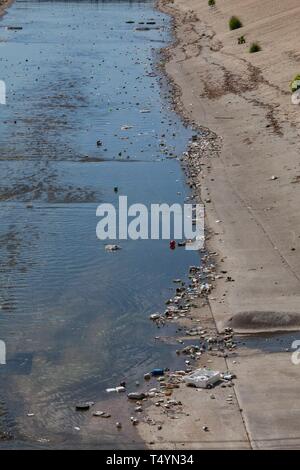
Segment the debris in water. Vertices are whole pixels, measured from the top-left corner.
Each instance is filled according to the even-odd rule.
[[[118,245],[114,245],[110,244],[105,246],[105,251],[108,251],[109,252],[121,250],[121,247]]]

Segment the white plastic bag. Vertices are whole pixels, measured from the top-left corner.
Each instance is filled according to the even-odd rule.
[[[292,96],[291,101],[292,99],[292,104],[297,105],[299,105],[300,103],[300,89],[299,89],[293,93]]]

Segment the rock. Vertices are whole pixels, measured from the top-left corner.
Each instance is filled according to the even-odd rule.
[[[97,417],[101,417],[106,413],[102,411],[95,411],[94,413],[93,411],[93,416]]]
[[[146,373],[145,375],[144,373],[144,379],[146,380],[150,380],[151,378],[151,374],[150,373]]]
[[[155,368],[157,369],[153,369],[151,372],[151,375],[154,376],[160,376],[164,375],[164,370],[160,368]]]
[[[77,412],[78,411],[87,411],[89,410],[91,406],[93,406],[94,403],[92,402],[81,402],[83,403],[78,403],[75,408]]]
[[[116,422],[116,426],[119,430],[120,429],[122,428],[122,424],[120,422]]]
[[[142,399],[146,398],[146,394],[142,392],[141,393],[137,392],[132,392],[127,395],[128,399],[133,400],[144,400]]]
[[[155,313],[150,315],[150,319],[154,321],[160,318],[160,314],[159,313]]]
[[[139,420],[136,418],[132,417],[130,418],[133,425],[135,426],[139,424]]]
[[[112,415],[106,412],[101,411],[97,411],[93,413],[94,418],[95,417],[108,418],[112,417],[110,416]]]

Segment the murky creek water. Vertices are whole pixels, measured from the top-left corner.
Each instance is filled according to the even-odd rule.
[[[157,51],[171,40],[169,19],[155,10],[152,2],[15,1],[0,23],[0,79],[5,80],[7,88],[7,105],[0,108],[0,339],[6,342],[8,363],[0,368],[0,426],[15,438],[0,445],[6,447],[72,445],[111,446],[128,446],[128,441],[135,438],[107,426],[107,420],[97,421],[97,432],[83,436],[86,417],[73,411],[77,400],[102,400],[105,406],[121,408],[127,400],[106,396],[105,387],[116,386],[123,378],[134,389],[134,382],[152,367],[167,367],[173,359],[173,348],[154,340],[157,330],[148,319],[150,313],[163,309],[165,299],[169,297],[173,278],[184,278],[190,264],[199,263],[198,254],[181,249],[171,251],[167,241],[122,241],[122,250],[115,253],[105,253],[104,243],[96,239],[96,207],[100,202],[117,203],[119,194],[127,195],[129,203],[183,203],[188,193],[179,162],[173,158],[183,152],[191,133],[171,110],[158,76],[152,72]],[[148,31],[135,31],[138,22],[156,22]],[[6,26],[22,26],[23,30],[9,30]],[[100,138],[103,144],[100,148],[95,144]],[[125,131],[122,126],[133,126]]]

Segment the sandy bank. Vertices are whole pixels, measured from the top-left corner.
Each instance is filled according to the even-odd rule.
[[[170,50],[166,71],[177,87],[176,99],[178,108],[191,122],[215,132],[222,143],[220,153],[211,155],[199,155],[199,161],[191,162],[197,173],[196,180],[201,183],[201,195],[206,204],[206,216],[210,234],[207,247],[218,252],[218,268],[230,275],[232,282],[220,279],[209,301],[210,308],[219,330],[234,320],[235,330],[245,331],[249,321],[251,331],[297,329],[300,319],[300,184],[299,151],[300,109],[291,104],[289,83],[295,74],[300,72],[300,57],[297,42],[300,20],[300,6],[297,0],[278,1],[274,0],[217,0],[214,8],[209,7],[206,0],[176,0],[172,2],[161,0],[159,7],[173,16],[177,43]],[[225,422],[220,419],[225,409],[224,402],[212,413],[205,403],[204,394],[193,395],[186,391],[181,392],[190,409],[190,416],[184,425],[165,419],[163,436],[158,438],[156,432],[141,431],[146,439],[151,435],[155,446],[176,448],[187,447],[246,447],[247,437],[252,448],[300,448],[300,434],[297,427],[300,416],[300,399],[297,393],[300,371],[291,361],[291,351],[279,351],[273,354],[241,352],[235,363],[229,364],[239,377],[234,388],[238,405]],[[228,19],[235,14],[243,21],[243,29],[229,32]],[[208,415],[208,423],[215,432],[204,438],[197,420],[201,421]],[[249,43],[257,40],[263,50],[256,54],[249,54]],[[238,45],[238,38],[245,35],[246,44]],[[204,312],[199,308],[198,313],[200,320]],[[234,426],[234,437],[231,426],[235,422],[240,424]],[[150,407],[149,414],[156,414]]]
[[[0,17],[4,15],[6,11],[7,8],[12,4],[14,0],[0,0]]]

